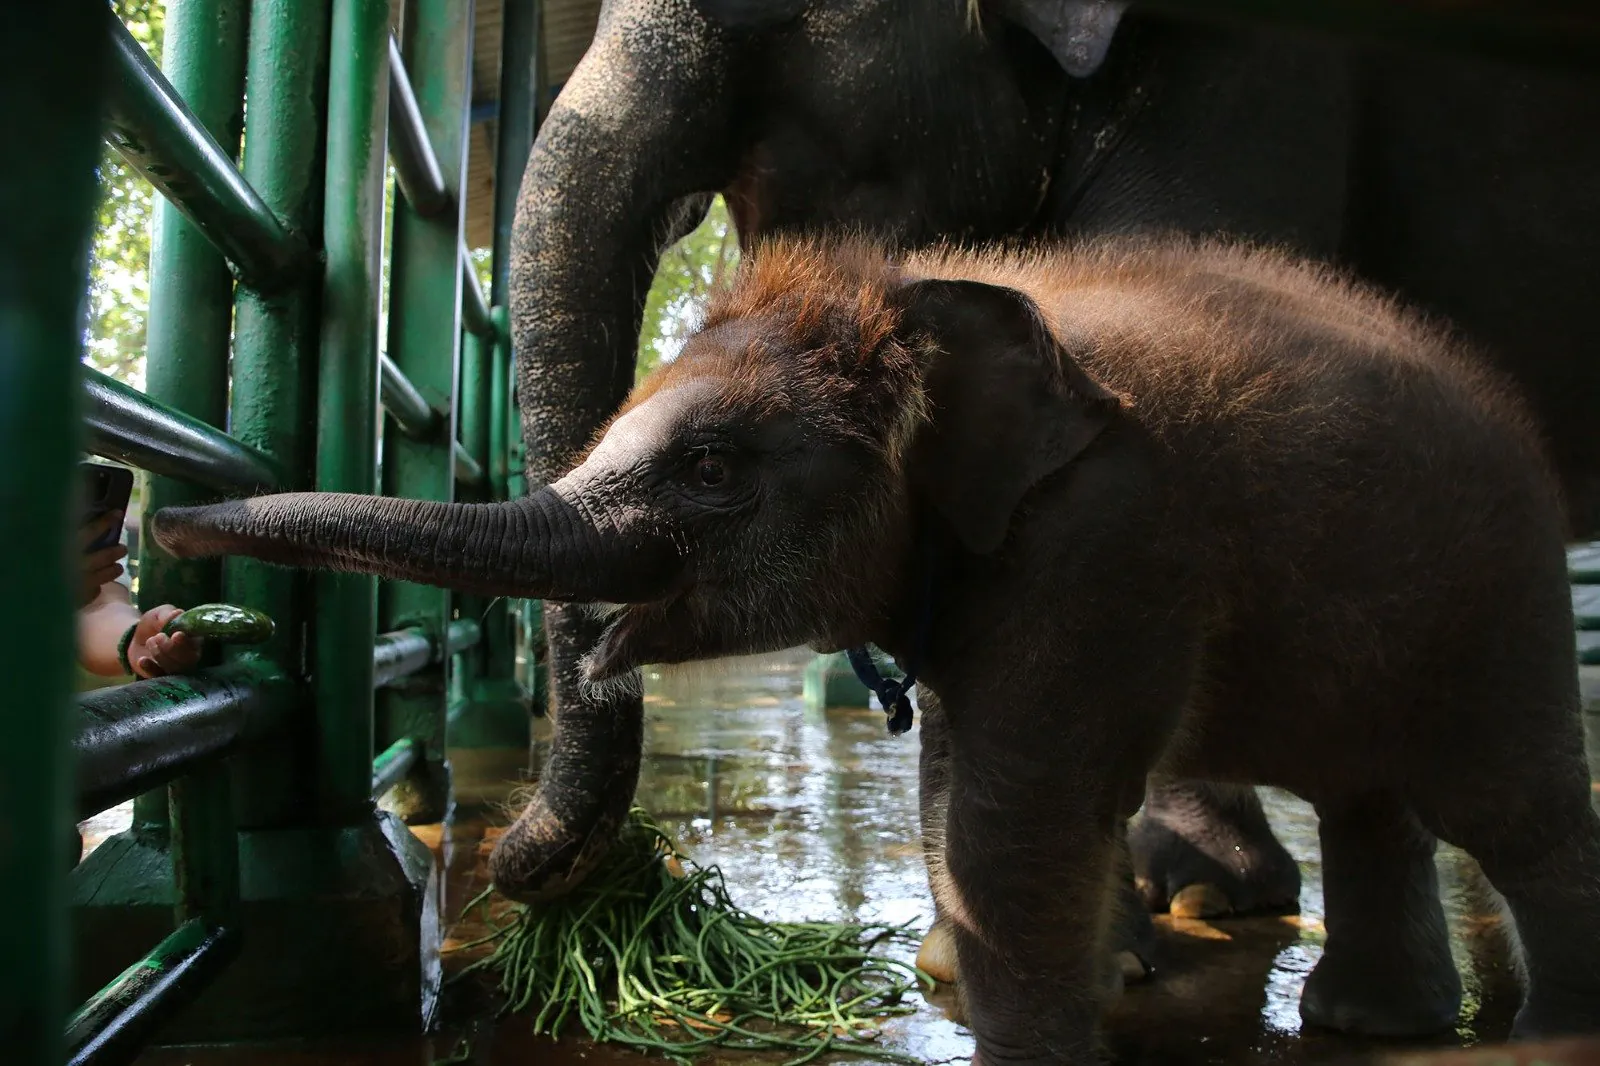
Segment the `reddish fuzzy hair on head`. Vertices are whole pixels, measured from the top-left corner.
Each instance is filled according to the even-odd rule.
[[[730,284],[712,292],[702,324],[679,359],[663,367],[637,388],[623,409],[629,409],[659,391],[696,376],[717,376],[726,380],[725,402],[762,408],[804,408],[812,420],[896,458],[905,439],[907,415],[922,411],[921,384],[914,353],[895,335],[902,316],[894,295],[906,279],[882,246],[866,238],[780,238],[761,241],[743,259]]]

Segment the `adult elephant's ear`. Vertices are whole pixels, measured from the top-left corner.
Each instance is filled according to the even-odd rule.
[[[1003,15],[1022,26],[1044,43],[1064,69],[1074,77],[1088,77],[1097,71],[1105,59],[1120,20],[1129,4],[1123,0],[1002,0],[998,7]]]
[[[990,554],[1001,546],[1016,508],[1029,489],[1079,456],[1116,415],[1121,402],[1085,372],[1048,327],[1031,298],[1016,289],[963,280],[928,280],[908,283],[899,293],[902,337],[915,346],[933,349],[922,378],[930,416],[909,447],[906,460],[911,487],[948,520],[965,547],[978,554]]]

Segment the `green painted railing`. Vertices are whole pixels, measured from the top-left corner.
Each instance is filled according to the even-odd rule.
[[[4,176],[6,200],[25,225],[0,240],[0,441],[23,432],[40,451],[21,478],[0,474],[0,545],[57,560],[63,529],[15,525],[19,514],[63,514],[71,453],[63,375],[77,373],[86,450],[149,472],[145,511],[229,495],[311,488],[450,500],[504,498],[512,469],[511,360],[503,308],[490,308],[462,239],[473,18],[460,0],[407,0],[404,39],[392,35],[388,0],[168,0],[162,70],[99,0],[64,0],[0,41],[0,99],[39,118],[18,142],[39,153]],[[20,1065],[131,1062],[157,1033],[243,1039],[312,1034],[336,996],[315,982],[266,979],[286,945],[259,930],[288,908],[347,941],[307,946],[363,974],[351,987],[383,986],[353,1013],[374,1026],[425,1025],[437,968],[423,848],[372,801],[403,778],[430,786],[435,816],[449,804],[448,721],[471,721],[474,707],[446,704],[463,683],[513,685],[511,665],[485,653],[511,639],[511,615],[441,590],[344,574],[303,575],[250,560],[174,560],[141,537],[141,602],[236,602],[269,614],[278,624],[266,644],[209,650],[201,671],[82,695],[73,715],[37,714],[38,736],[19,733],[41,782],[76,780],[76,789],[12,789],[28,775],[0,774],[7,811],[36,811],[41,829],[135,799],[135,828],[94,851],[70,876],[95,892],[61,891],[58,831],[15,853],[40,885],[12,922],[38,926],[36,990],[7,989],[32,1025],[8,1045],[6,1060]],[[154,226],[145,393],[89,369],[72,370],[96,141],[104,139],[160,192]],[[89,899],[73,915],[84,928],[167,929],[130,948],[127,967],[67,1018],[60,900]],[[378,335],[384,176],[391,157],[400,180],[389,266],[394,295],[387,341]],[[496,146],[502,172],[520,176],[533,120],[533,91],[499,109],[512,140]],[[64,570],[50,563],[11,589],[31,602],[65,603]],[[58,673],[46,670],[14,696],[37,709],[61,704]],[[319,884],[360,883],[379,938],[348,919],[350,893]],[[216,1000],[221,972],[229,989],[269,988],[276,1001]],[[509,0],[507,16],[537,33],[537,0]],[[64,657],[65,610],[49,613],[52,650]],[[384,434],[380,487],[376,419],[380,399],[396,431]],[[525,64],[532,40],[506,40],[509,61]],[[261,888],[302,865],[315,879]],[[123,947],[102,939],[84,948],[107,958]],[[395,955],[395,913],[412,939]],[[39,273],[38,291],[8,287]],[[508,212],[516,180],[496,200]],[[18,405],[35,394],[57,404]]]

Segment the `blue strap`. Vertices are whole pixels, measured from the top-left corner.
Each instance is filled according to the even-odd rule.
[[[909,690],[917,684],[915,675],[918,664],[926,654],[933,612],[934,562],[933,538],[930,532],[925,542],[926,569],[926,584],[911,668],[904,670],[905,677],[898,680],[883,678],[871,654],[865,646],[849,649],[846,654],[854,672],[859,681],[877,695],[888,719],[887,725],[890,735],[901,735],[912,729],[914,712],[909,697]]]
[[[888,717],[888,731],[893,735],[900,735],[910,730],[913,723],[913,710],[908,695],[909,689],[916,683],[914,674],[908,673],[901,681],[882,677],[867,647],[859,647],[847,650],[847,656],[858,679],[877,695]]]

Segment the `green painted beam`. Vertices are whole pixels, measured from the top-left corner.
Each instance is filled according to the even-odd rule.
[[[236,267],[241,277],[262,290],[281,290],[310,271],[315,263],[303,238],[284,226],[233,163],[232,154],[219,144],[213,133],[152,61],[108,6],[104,14],[112,43],[113,65],[107,138],[114,148],[189,218]]]
[[[494,327],[490,309],[485,298],[474,267],[465,245],[461,244],[459,248],[459,261],[463,287],[461,312],[463,328],[477,335],[487,337],[492,336]]]
[[[121,1066],[134,1061],[160,1025],[195,998],[237,954],[240,941],[237,929],[210,925],[198,919],[190,919],[88,1001],[70,1019],[67,1029],[68,1066]]]
[[[401,431],[415,440],[427,442],[437,439],[443,419],[439,411],[433,408],[394,362],[385,354],[380,357],[380,393],[382,405]]]
[[[242,171],[272,211],[314,245],[321,243],[323,163],[330,7],[328,0],[251,0],[247,66],[249,99]],[[316,440],[315,387],[319,356],[321,279],[318,275],[270,296],[241,285],[236,290],[231,396],[231,430],[241,442],[272,458],[282,472],[284,489],[310,489],[313,448]],[[298,673],[304,658],[303,636],[307,629],[310,577],[241,556],[224,561],[225,600],[263,610],[278,623],[274,637],[264,645],[228,650],[229,659],[263,659],[287,673]],[[295,741],[261,746],[234,760],[235,800],[241,825],[251,829],[305,824],[312,816],[310,736]]]
[[[150,404],[163,404],[213,430],[202,439],[207,469],[216,471],[216,459],[225,459],[224,471],[258,479],[271,468],[266,459],[225,436],[234,283],[226,260],[201,230],[163,196],[156,203],[151,254],[145,397]],[[223,153],[231,176],[242,136],[248,9],[234,0],[168,0],[164,29],[163,70],[172,88]],[[179,882],[197,891],[183,892],[179,912],[186,917],[210,909],[206,917],[218,923],[232,918],[238,895],[237,841],[232,809],[231,776],[225,766],[212,762],[166,790],[141,797],[134,818],[146,831],[169,817],[168,802],[183,823],[172,839]],[[147,608],[170,602],[182,608],[220,600],[222,593],[220,560],[176,560],[160,549],[147,529],[140,539],[140,604]],[[164,507],[192,505],[215,495],[177,478],[155,475],[150,481],[144,514],[148,516]],[[266,486],[235,486],[251,492]]]
[[[460,235],[464,218],[462,189],[466,163],[472,5],[455,0],[407,0],[403,22],[406,31],[399,47],[405,70],[391,72],[391,84],[410,89],[402,105],[391,100],[391,116],[404,116],[391,142],[397,167],[409,152],[411,171],[421,157],[443,182],[421,205],[410,198],[420,192],[412,186],[393,206],[388,355],[430,406],[445,414],[437,437],[420,441],[401,434],[385,435],[382,476],[385,495],[449,502],[456,497],[458,469],[464,481],[482,474],[456,447],[456,386],[460,357],[460,311],[465,284]],[[427,755],[424,786],[408,790],[400,814],[409,821],[441,818],[450,793],[444,739],[450,659],[443,657],[398,685],[378,692],[378,741],[384,745],[406,736],[418,739]],[[450,591],[410,582],[386,582],[379,591],[380,626],[384,631],[416,626],[441,643],[452,615]]]
[[[543,0],[501,0],[501,33],[502,45],[495,152],[495,193],[491,301],[498,309],[508,305],[509,248],[517,196],[537,127],[539,98],[544,85]]]
[[[408,776],[424,758],[424,748],[416,738],[402,736],[374,758],[372,769],[372,792],[375,797],[383,795]]]
[[[376,424],[386,115],[389,7],[386,0],[334,0],[330,46],[324,216],[325,272],[322,303],[323,318],[318,376],[316,486],[320,490],[371,494],[376,490]],[[371,760],[373,756],[372,656],[350,654],[352,640],[369,647],[376,631],[376,581],[367,575],[316,574],[312,661],[317,717],[317,789],[321,821],[329,825],[357,824],[371,817]]]
[[[283,469],[272,457],[227,435],[219,429],[86,366],[81,371],[85,403],[84,417],[88,434],[87,448],[91,453],[132,465],[159,475],[217,492],[245,495],[277,489],[285,483]],[[151,321],[152,342],[159,338],[158,328],[181,328],[181,315],[176,325]],[[158,305],[152,288],[152,315]]]
[[[71,720],[78,781],[77,818],[87,818],[137,794],[230,755],[240,746],[283,728],[297,695],[287,676],[270,664],[246,661],[222,666],[190,675],[160,678],[112,688],[99,689],[81,696]],[[214,797],[214,805],[225,811],[231,810],[231,796]]]
[[[69,866],[71,772],[67,739],[72,652],[73,558],[63,547],[76,542],[80,392],[75,367],[82,354],[81,310],[94,217],[108,46],[103,1],[59,0],[10,13],[0,37],[0,142],[13,146],[0,175],[0,420],[0,482],[0,580],[14,609],[0,612],[0,646],[26,650],[26,667],[11,671],[6,682],[7,730],[0,752],[0,805],[8,826],[0,853],[0,908],[7,917],[0,929],[0,1029],[7,1066],[60,1066],[68,974],[65,876]]]
[[[389,41],[390,69],[390,152],[400,190],[413,209],[422,217],[437,217],[446,214],[455,203],[452,189],[447,183],[434,149],[405,64],[398,40],[392,34]]]

